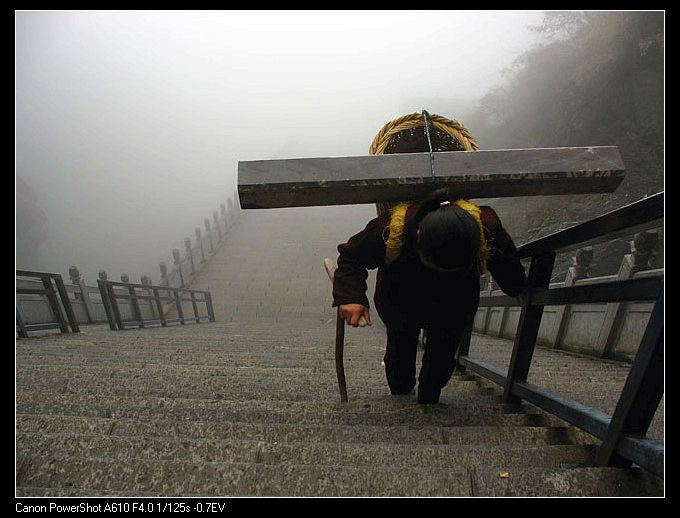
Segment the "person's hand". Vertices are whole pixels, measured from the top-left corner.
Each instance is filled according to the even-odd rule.
[[[348,304],[339,306],[339,316],[349,324],[354,327],[358,327],[360,318],[363,316],[367,325],[371,325],[371,322],[369,308],[361,304]]]

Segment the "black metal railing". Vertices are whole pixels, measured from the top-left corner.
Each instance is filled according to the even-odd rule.
[[[139,284],[109,281],[99,279],[98,284],[109,325],[112,330],[124,330],[131,327],[143,328],[149,325],[160,325],[164,327],[171,323],[177,323],[184,325],[192,320],[198,323],[204,320],[215,322],[212,300],[210,292],[204,291],[184,289],[146,284]],[[143,314],[139,304],[139,300],[150,301],[155,304],[158,318],[143,318]],[[120,299],[129,301],[132,315],[132,319],[125,319],[118,303]],[[182,306],[182,302],[191,302],[194,316],[185,318]],[[170,302],[169,309],[175,309],[177,313],[177,318],[167,318],[164,308],[164,302]],[[207,316],[201,316],[199,313],[198,304],[206,304]],[[116,287],[122,288],[116,291]],[[188,294],[188,298],[183,295]]]
[[[462,340],[457,360],[462,371],[467,368],[504,387],[503,402],[518,403],[525,400],[551,413],[602,440],[595,457],[596,465],[626,467],[634,463],[663,478],[664,446],[645,437],[663,395],[664,365],[663,341],[664,337],[663,275],[646,278],[550,289],[549,285],[556,254],[582,246],[594,244],[657,226],[664,215],[664,193],[660,192],[654,195],[596,218],[529,243],[517,249],[520,258],[531,258],[529,273],[529,289],[525,293],[509,366],[507,372],[470,357],[470,339]],[[536,343],[544,306],[580,303],[624,302],[634,300],[654,301],[654,307],[613,415],[609,415],[531,384],[527,380]],[[480,297],[480,307],[505,306],[518,306],[517,299],[506,296]]]
[[[17,286],[16,295],[24,294],[45,296],[54,318],[54,322],[40,323],[31,324],[26,322],[22,309],[18,301],[16,305],[16,331],[19,337],[28,338],[28,332],[33,331],[52,329],[60,329],[62,333],[79,332],[79,327],[74,313],[61,275],[53,273],[22,270],[16,270],[16,278],[36,278],[42,280],[43,288],[24,288]],[[69,332],[69,324],[71,329]]]

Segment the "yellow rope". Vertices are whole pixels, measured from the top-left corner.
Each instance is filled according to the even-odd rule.
[[[394,261],[399,255],[401,251],[403,243],[403,234],[406,214],[409,204],[405,203],[400,203],[391,209],[392,211],[389,228],[389,237],[386,242],[386,246],[385,259],[388,264]]]
[[[407,203],[399,203],[390,209],[391,215],[389,227],[389,236],[385,243],[386,245],[385,258],[388,264],[392,263],[400,254],[403,244],[403,235],[405,224],[405,218],[407,210],[411,205]],[[454,204],[469,213],[476,221],[480,230],[480,273],[486,272],[488,259],[490,254],[490,248],[488,242],[485,237],[483,227],[481,220],[481,209],[473,203],[463,199],[458,199]]]

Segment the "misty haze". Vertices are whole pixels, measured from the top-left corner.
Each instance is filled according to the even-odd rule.
[[[654,34],[662,27],[663,13],[455,12],[296,12],[284,13],[199,12],[16,12],[16,267],[65,273],[75,264],[91,284],[100,268],[116,279],[125,272],[135,281],[143,274],[158,280],[158,262],[172,263],[171,250],[182,247],[185,236],[195,240],[194,231],[236,192],[237,161],[256,159],[364,155],[377,131],[392,118],[424,109],[462,122],[473,132],[482,149],[595,145],[619,145],[628,169],[628,177],[615,196],[593,197],[592,207],[612,209],[662,188],[662,62],[656,58],[662,43]],[[503,200],[498,206],[520,243],[591,214],[588,208],[574,206],[552,224],[542,207],[553,200],[529,200],[518,213],[518,199]],[[607,37],[619,42],[622,59],[610,54]],[[624,35],[636,33],[632,56]]]
[[[366,497],[665,496],[664,137],[665,11],[188,11],[15,11],[15,500],[18,513],[46,510],[23,502],[28,497],[127,497],[146,498],[146,511],[166,509],[147,497],[176,497],[174,511],[234,511],[241,499],[219,502],[222,497]]]
[[[66,273],[72,263],[93,283],[100,268],[116,279],[125,271],[135,280],[145,274],[157,279],[159,261],[172,262],[171,249],[181,247],[184,236],[194,238],[194,230],[235,192],[238,160],[299,157],[365,155],[375,133],[385,122],[401,114],[424,109],[463,121],[477,99],[502,80],[502,71],[537,39],[526,26],[540,22],[541,13],[424,12],[418,13],[282,13],[180,12],[17,12],[16,17],[16,95],[17,267]]]

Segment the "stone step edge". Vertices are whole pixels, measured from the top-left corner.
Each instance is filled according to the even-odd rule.
[[[15,444],[21,436],[50,439],[57,438],[107,439],[116,440],[134,439],[173,442],[177,443],[186,442],[222,442],[236,446],[253,447],[264,445],[303,447],[355,447],[359,446],[368,449],[393,446],[397,448],[424,449],[458,449],[463,450],[481,446],[488,450],[521,449],[531,450],[569,448],[591,451],[597,446],[593,444],[515,444],[501,445],[485,443],[468,444],[464,443],[436,443],[432,444],[414,443],[401,443],[387,442],[381,443],[369,442],[325,441],[311,443],[302,441],[287,441],[283,442],[259,440],[197,437],[183,436],[163,436],[112,434],[80,433],[76,432],[17,432],[15,436]],[[484,427],[473,427],[479,429]]]
[[[485,432],[494,433],[506,430],[512,435],[521,430],[526,430],[530,433],[542,430],[547,434],[553,433],[564,438],[575,432],[585,434],[576,428],[560,421],[560,424],[549,424],[541,426],[525,426],[509,427],[500,425],[494,426],[473,425],[467,426],[452,426],[427,424],[422,426],[401,424],[389,426],[390,431],[395,431],[407,433],[416,432],[455,433],[460,435],[468,433],[472,434]],[[386,427],[379,425],[357,424],[347,424],[335,426],[318,424],[268,423],[233,421],[191,421],[198,427],[257,427],[274,431],[282,429],[285,434],[288,428],[304,428],[311,433],[342,429],[348,431],[356,430],[356,433],[384,431]],[[118,423],[123,422],[128,425],[137,423],[139,419],[126,417],[112,418],[89,416],[78,416],[67,414],[48,414],[20,413],[15,416],[25,416],[35,418],[57,418],[70,421],[83,420],[105,423],[109,425],[109,435],[118,435],[113,433]],[[155,429],[162,430],[180,425],[187,425],[186,421],[174,419],[163,419],[153,418],[158,425]],[[147,437],[164,437],[190,439],[197,437],[189,435],[147,435]],[[593,437],[593,442],[585,441],[579,443],[589,444],[598,443]],[[422,444],[442,445],[443,441],[434,443],[417,443]],[[551,444],[578,444],[573,442],[560,442]],[[18,432],[14,433],[38,433],[42,432]],[[467,443],[450,443],[454,445]],[[139,435],[128,435],[133,438]],[[69,431],[60,433],[74,433]]]
[[[619,468],[590,466],[539,468],[520,468],[499,466],[479,468],[435,468],[425,467],[409,468],[334,466],[296,465],[273,465],[250,463],[232,463],[142,460],[132,462],[125,467],[135,470],[157,467],[164,469],[168,467],[174,471],[191,466],[201,468],[208,466],[235,470],[260,469],[269,475],[269,480],[279,470],[286,480],[293,470],[304,473],[320,475],[327,477],[332,473],[355,476],[359,474],[371,476],[394,476],[395,474],[428,477],[433,475],[441,477],[445,480],[456,478],[462,481],[469,480],[471,493],[466,496],[480,496],[477,484],[497,484],[504,479],[511,488],[517,484],[522,487],[522,477],[548,475],[549,489],[560,489],[553,486],[551,479],[556,476],[576,480],[583,476],[594,475],[598,477],[632,477],[641,492],[645,489],[647,474],[636,468]],[[21,484],[26,464],[31,463],[38,465],[46,464],[51,468],[43,475],[51,482],[56,478],[51,465],[58,463],[67,467],[70,459],[51,456],[19,456],[16,474],[16,488],[29,487],[42,487]],[[90,491],[97,494],[112,493],[128,493],[125,489],[110,488],[94,489],[89,487],[50,485],[50,491],[70,491],[81,492]],[[85,465],[98,465],[100,469],[114,464],[120,466],[119,462],[106,459],[77,459]],[[657,479],[653,480],[655,493],[663,492],[663,482]],[[529,496],[542,496],[536,493],[536,486],[531,485]],[[144,493],[157,495],[157,492],[144,491]],[[509,496],[523,496],[520,492]],[[128,491],[135,494],[141,491]],[[605,485],[612,482],[604,480]],[[276,478],[280,484],[282,479]],[[57,483],[61,480],[56,476]],[[266,483],[267,479],[260,479]],[[193,494],[188,492],[185,496]]]

